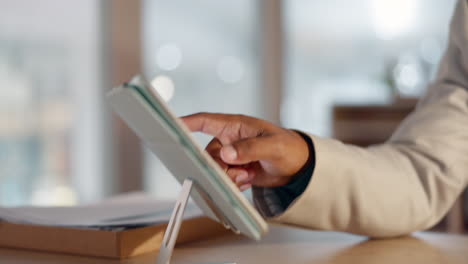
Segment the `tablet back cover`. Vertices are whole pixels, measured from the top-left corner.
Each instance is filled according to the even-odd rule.
[[[186,133],[182,131],[176,131],[165,122],[163,117],[157,114],[144,98],[132,89],[121,87],[116,87],[109,93],[108,98],[117,112],[145,143],[148,148],[162,161],[180,183],[187,178],[194,180],[196,184],[191,196],[202,210],[211,218],[222,222],[237,229],[242,233],[254,239],[260,239],[261,235],[267,231],[267,226],[263,219],[240,192],[227,176],[223,177],[207,177],[207,170],[214,168],[219,175],[224,174],[214,162],[206,153],[202,153],[205,162],[200,162],[194,154],[190,152],[178,133]],[[212,210],[206,200],[222,210]],[[227,186],[231,190],[223,189]],[[213,182],[220,179],[222,182]]]

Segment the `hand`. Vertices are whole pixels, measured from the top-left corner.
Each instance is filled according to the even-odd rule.
[[[200,113],[182,117],[182,119],[191,131],[197,131],[214,136],[213,140],[207,145],[206,150],[243,192],[252,186],[273,187],[281,186],[290,182],[292,178],[307,162],[309,154],[307,143],[297,132],[279,127],[266,121],[247,116],[209,113]]]

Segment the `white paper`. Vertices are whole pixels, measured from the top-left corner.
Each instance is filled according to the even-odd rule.
[[[31,224],[53,226],[82,227],[89,227],[100,228],[120,226],[126,227],[138,225],[161,224],[169,221],[175,201],[165,201],[157,200],[146,194],[138,192],[121,195],[98,203],[69,207],[22,207],[10,208],[0,207],[0,219],[15,223]],[[202,215],[201,211],[192,203],[188,205],[184,215],[184,219],[193,218]]]

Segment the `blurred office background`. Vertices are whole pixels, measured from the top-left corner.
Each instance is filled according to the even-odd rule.
[[[364,145],[383,140],[396,123],[410,111],[432,77],[445,47],[449,23],[456,0],[331,0],[327,1],[287,0],[200,0],[194,1],[170,0],[101,0],[40,0],[0,0],[0,206],[37,205],[70,205],[98,200],[120,192],[144,190],[159,198],[175,198],[179,187],[156,157],[147,151],[124,123],[113,115],[105,102],[105,92],[140,71],[150,77],[178,115],[204,111],[249,114],[286,126],[325,136],[334,136],[349,142]],[[369,112],[395,113],[387,130],[359,134],[361,138],[353,140],[353,120],[365,122]],[[201,144],[206,144],[210,138],[197,134]],[[376,122],[380,128],[387,125]]]

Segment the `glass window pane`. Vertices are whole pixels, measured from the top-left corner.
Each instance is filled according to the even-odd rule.
[[[164,87],[162,93],[169,99],[169,104],[178,116],[203,111],[251,114],[259,117],[262,106],[259,102],[259,77],[258,27],[257,2],[245,0],[239,1],[215,0],[189,1],[173,0],[175,1],[147,0],[144,4],[144,62],[146,75],[155,79],[159,87]],[[174,197],[178,186],[159,161],[153,155],[148,153],[146,161],[146,188],[160,197]],[[202,144],[206,144],[209,138],[197,135]]]
[[[326,1],[290,0],[284,2],[284,17],[286,42],[285,53],[286,84],[283,101],[282,120],[287,127],[295,127],[324,136],[331,136],[331,109],[334,104],[362,104],[367,103],[382,104],[391,102],[396,91],[403,97],[419,96],[432,76],[444,48],[449,22],[455,1],[432,0],[428,1],[416,0],[334,0]]]
[[[100,82],[99,78],[100,64],[98,30],[99,5],[92,0],[78,1],[46,0],[42,1],[26,0],[11,1],[0,0],[0,55],[0,204],[9,206],[33,204],[47,205],[54,204],[71,204],[96,198],[102,195],[101,152],[99,135],[101,119]]]

